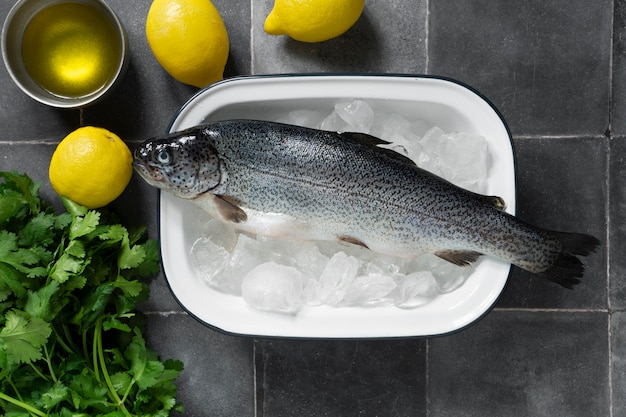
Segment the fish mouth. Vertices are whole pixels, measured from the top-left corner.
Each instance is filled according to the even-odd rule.
[[[163,174],[156,168],[146,163],[135,155],[135,158],[132,164],[136,172],[149,183],[158,187],[158,183],[163,183],[165,178]]]

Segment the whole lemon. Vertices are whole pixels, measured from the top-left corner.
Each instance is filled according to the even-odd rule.
[[[54,190],[60,195],[65,196],[77,203],[91,209],[103,207],[118,197],[124,190],[130,181],[133,170],[132,164],[133,158],[128,146],[115,134],[103,128],[88,126],[79,128],[66,136],[58,145],[51,158],[49,170],[49,179]]]
[[[273,8],[265,20],[264,29],[270,35],[287,35],[296,40],[306,42],[321,42],[337,37],[345,32],[354,25],[360,16],[364,7],[364,0],[276,0]]]
[[[229,54],[229,41],[225,25],[217,9],[209,0],[154,0],[151,5],[146,19],[146,34],[149,45],[155,57],[161,66],[174,78],[180,82],[202,88],[214,82],[222,79],[224,70]]]

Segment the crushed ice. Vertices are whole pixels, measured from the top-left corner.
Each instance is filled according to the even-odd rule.
[[[393,305],[399,308],[416,308],[427,303],[440,294],[451,292],[463,284],[474,268],[457,267],[430,254],[424,254],[412,260],[401,259],[378,254],[363,248],[331,242],[289,241],[239,233],[215,219],[206,224],[201,237],[193,245],[191,251],[192,263],[198,275],[210,286],[220,291],[241,296],[252,307],[261,310],[295,314],[304,306],[368,306]],[[374,111],[364,100],[353,100],[336,104],[333,111],[327,115],[317,111],[294,110],[276,121],[337,132],[350,131],[368,133],[393,143],[386,146],[409,157],[421,167],[473,192],[485,193],[489,155],[487,142],[482,136],[461,132],[446,132],[421,120],[408,120],[397,114]]]

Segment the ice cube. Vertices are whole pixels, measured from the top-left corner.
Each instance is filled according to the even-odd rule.
[[[296,110],[289,112],[286,116],[276,120],[278,122],[284,123],[313,128],[319,128],[320,125],[324,117],[319,111],[315,111],[303,109],[301,110]]]
[[[374,113],[371,107],[364,100],[355,100],[347,102],[343,102],[335,104],[334,109],[335,113],[348,124],[348,130],[354,132],[368,133],[372,125],[374,118]]]
[[[208,239],[229,251],[233,249],[237,241],[237,235],[233,227],[215,219],[212,219],[205,223],[202,229],[202,236]]]
[[[294,313],[298,311],[302,305],[301,297],[303,288],[302,275],[299,270],[293,267],[277,264],[274,262],[266,262],[257,266],[247,273],[242,282],[242,298],[252,307],[261,310],[288,313]]]
[[[379,273],[374,273],[370,274],[357,276],[352,282],[348,288],[342,301],[342,305],[365,305],[380,302],[397,286],[394,279],[387,275]]]
[[[291,247],[299,244],[299,242],[290,240],[273,238],[265,236],[259,235],[255,237],[258,244],[257,253],[264,259],[268,261],[273,261],[277,263],[289,266],[295,266],[295,260],[291,255]]]
[[[422,137],[426,134],[426,132],[432,128],[432,126],[423,120],[417,120],[413,122],[412,122],[409,129],[411,133],[421,138]]]
[[[301,298],[303,303],[310,306],[318,306],[322,304],[320,292],[320,284],[316,278],[310,278],[305,280],[305,284],[303,290]]]
[[[464,283],[467,278],[474,270],[476,266],[458,266],[444,260],[440,260],[432,269],[432,273],[436,283],[439,293],[448,293],[456,289]]]
[[[396,277],[395,280],[397,287],[393,294],[394,303],[397,307],[406,308],[415,308],[428,302],[438,295],[438,290],[435,279],[430,271],[420,271],[401,277]]]
[[[264,249],[262,244],[249,236],[244,234],[238,234],[238,238],[237,243],[230,254],[228,265],[224,272],[224,283],[236,294],[241,294],[241,283],[246,274],[254,268],[266,260],[263,255],[267,253]]]
[[[329,259],[329,257],[323,254],[315,243],[309,242],[292,242],[290,249],[291,256],[294,260],[295,264],[303,273],[316,278],[320,277]]]
[[[407,269],[410,271],[429,271],[442,262],[441,258],[440,258],[433,254],[429,253],[424,253],[411,261],[409,266]]]
[[[323,130],[335,132],[343,132],[350,131],[350,127],[348,123],[339,116],[336,112],[332,112],[322,121],[320,125],[320,129]]]
[[[230,292],[221,281],[221,277],[225,269],[228,265],[229,259],[229,254],[225,248],[217,244],[208,238],[202,237],[196,240],[192,246],[191,251],[191,256],[192,264],[198,276],[211,286],[223,291]]]
[[[348,256],[345,252],[341,251],[333,255],[323,270],[319,280],[320,288],[320,299],[322,303],[330,305],[337,305],[343,298],[349,286],[356,276],[360,266],[359,260],[352,256]]]
[[[417,161],[416,162],[418,166],[437,175],[442,176],[442,172],[440,164],[441,156],[446,154],[448,151],[446,133],[438,127],[433,127],[421,138],[420,143],[423,152],[420,153]]]
[[[477,190],[481,182],[487,178],[488,170],[488,148],[484,137],[463,132],[455,132],[448,135],[448,140],[450,144],[450,150],[448,154],[443,156],[441,164],[446,168],[447,176],[456,184],[462,187]]]
[[[403,117],[397,114],[387,114],[382,120],[382,127],[381,138],[387,141],[395,142],[400,144],[404,144],[412,138],[413,136],[410,130],[410,122]]]

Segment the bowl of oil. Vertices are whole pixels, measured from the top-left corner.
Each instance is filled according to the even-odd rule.
[[[19,0],[8,13],[2,31],[2,56],[8,71],[15,83],[28,95],[42,103],[59,108],[80,108],[98,101],[113,87],[123,74],[127,65],[127,37],[120,21],[110,7],[100,0]]]

